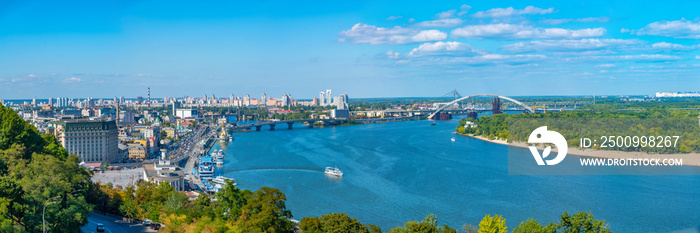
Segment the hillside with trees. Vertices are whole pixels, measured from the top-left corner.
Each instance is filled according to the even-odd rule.
[[[52,232],[74,232],[79,231],[79,227],[87,223],[87,214],[92,210],[91,205],[87,203],[85,195],[92,185],[89,172],[78,165],[78,157],[74,155],[69,155],[53,136],[48,134],[39,134],[33,126],[20,118],[12,109],[0,105],[0,232],[42,232],[42,213],[45,207],[46,228]]]

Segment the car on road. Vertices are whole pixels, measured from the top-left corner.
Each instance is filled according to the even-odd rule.
[[[104,232],[105,230],[105,229],[104,225],[100,223],[101,224],[97,224],[96,231],[99,232]]]

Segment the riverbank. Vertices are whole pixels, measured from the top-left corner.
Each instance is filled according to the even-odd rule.
[[[700,166],[700,153],[676,154],[656,154],[644,152],[631,152],[621,151],[603,150],[591,149],[569,148],[567,154],[588,157],[600,158],[623,159],[635,158],[644,159],[665,158],[682,159],[683,165]],[[491,139],[481,136],[466,134],[457,134],[457,135],[474,138],[485,141],[498,144],[523,148],[527,148],[530,146],[525,142],[508,142],[502,139]],[[536,148],[539,150],[543,150],[544,146],[541,145]],[[557,152],[557,148],[552,148],[552,152]]]

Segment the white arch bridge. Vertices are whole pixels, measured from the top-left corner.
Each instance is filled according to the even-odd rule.
[[[525,104],[517,100],[505,96],[490,94],[476,94],[478,95],[473,95],[462,97],[458,99],[456,99],[443,106],[439,108],[428,117],[428,119],[433,119],[438,113],[460,101],[462,101],[470,98],[479,97],[494,97],[507,100],[521,106],[531,113],[535,112],[532,108]]]

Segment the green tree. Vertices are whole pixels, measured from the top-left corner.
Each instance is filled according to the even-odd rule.
[[[12,110],[0,105],[0,190],[0,231],[23,232],[37,232],[42,230],[42,223],[41,219],[44,204],[48,203],[46,211],[47,228],[55,232],[74,232],[87,222],[87,214],[92,208],[84,198],[91,183],[89,172],[78,165],[78,157],[74,155],[68,155],[67,151],[61,147],[52,135],[40,135],[32,125],[24,121]]]
[[[501,215],[496,215],[493,217],[489,216],[491,215],[486,215],[479,224],[479,229],[478,233],[503,233],[507,232],[506,219],[500,216]]]
[[[236,187],[231,181],[226,181],[226,183],[220,191],[215,194],[217,199],[219,200],[217,203],[217,215],[227,220],[236,220],[238,216],[240,216],[242,207],[247,204],[248,199],[247,198],[251,196],[251,192],[247,190],[241,190]]]
[[[180,210],[187,204],[188,198],[184,193],[180,192],[173,191],[170,195],[166,201],[164,205],[165,209],[171,211],[175,211]]]
[[[581,212],[577,213],[571,216],[566,212],[561,216],[561,222],[557,225],[558,231],[556,232],[573,233],[578,233],[582,232],[589,233],[610,233],[612,232],[609,228],[608,224],[603,220],[596,220],[590,212]]]
[[[307,216],[300,221],[300,225],[299,227],[302,232],[307,233],[322,233],[324,232],[319,218],[315,216]]]
[[[512,232],[513,233],[555,233],[557,229],[556,224],[552,223],[548,224],[550,225],[544,226],[540,225],[540,223],[533,219],[528,219],[527,221],[521,222],[519,226],[515,227]]]
[[[404,224],[404,226],[400,226],[393,228],[388,232],[392,233],[449,233],[456,232],[456,230],[445,225],[441,228],[438,227],[436,215],[430,214],[424,218],[421,222],[413,221],[409,221]]]
[[[332,233],[351,232],[364,233],[368,233],[369,231],[368,227],[364,225],[354,218],[350,218],[347,214],[343,213],[332,213],[330,214],[322,215],[320,221],[322,226],[323,232]]]
[[[244,229],[262,232],[292,232],[294,224],[288,219],[292,217],[291,211],[287,210],[285,205],[286,197],[282,192],[277,189],[266,187],[262,187],[262,188],[252,193],[247,195],[247,202],[241,209],[241,215],[237,221],[237,225],[243,226]]]

